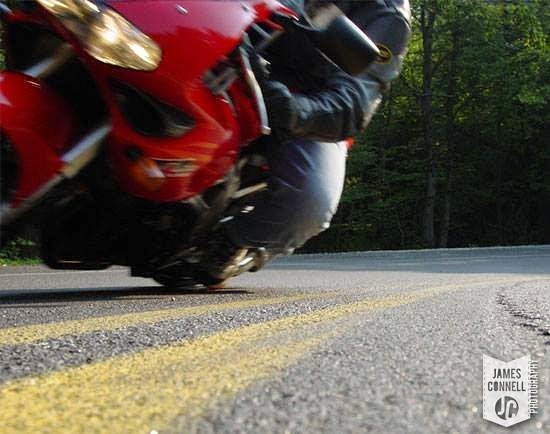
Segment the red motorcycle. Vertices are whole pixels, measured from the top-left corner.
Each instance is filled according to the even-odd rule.
[[[253,197],[267,188],[268,168],[257,139],[271,133],[258,75],[267,74],[262,54],[285,31],[302,31],[328,58],[352,73],[363,69],[379,55],[376,46],[343,15],[320,30],[309,26],[293,11],[274,0],[243,1],[203,0],[58,0],[12,1],[0,3],[7,69],[0,73],[1,194],[0,215],[3,239],[11,237],[23,223],[39,227],[43,260],[50,267],[60,269],[102,269],[115,264],[131,266],[133,275],[151,277],[165,285],[212,284],[216,281],[201,269],[206,244],[219,223],[253,206]],[[239,266],[242,273],[258,265],[253,250]]]

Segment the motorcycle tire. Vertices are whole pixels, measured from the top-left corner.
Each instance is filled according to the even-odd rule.
[[[187,275],[180,274],[176,272],[169,272],[163,273],[154,274],[152,277],[155,281],[169,290],[181,290],[198,291],[206,289],[214,289],[225,281],[222,279],[217,279],[205,273],[199,273],[196,275],[191,277]]]

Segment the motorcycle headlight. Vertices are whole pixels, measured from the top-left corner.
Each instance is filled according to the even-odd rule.
[[[129,22],[122,16],[113,10],[89,0],[37,0],[42,6],[58,19],[81,40],[87,52],[96,59],[102,62],[122,67],[139,70],[154,70],[160,62],[162,55],[160,47],[150,38]]]

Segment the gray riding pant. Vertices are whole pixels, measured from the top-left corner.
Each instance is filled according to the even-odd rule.
[[[347,150],[346,142],[328,143],[306,140],[297,140],[286,143],[272,143],[267,147],[266,156],[269,163],[271,176],[268,182],[270,188],[257,200],[253,211],[240,214],[226,224],[227,234],[235,244],[244,247],[266,247],[269,251],[284,252],[302,246],[307,240],[328,228],[338,206],[344,185]]]

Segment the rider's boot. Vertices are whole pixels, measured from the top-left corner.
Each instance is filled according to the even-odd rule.
[[[209,275],[215,279],[224,280],[234,276],[238,270],[240,263],[247,257],[248,249],[235,245],[223,231],[219,231],[210,241],[207,246],[204,253],[204,257],[201,265]]]
[[[265,248],[252,248],[250,249],[238,246],[226,235],[222,229],[215,234],[209,243],[205,251],[202,263],[202,267],[212,278],[220,280],[225,280],[248,271],[255,272],[264,266],[272,257]]]

